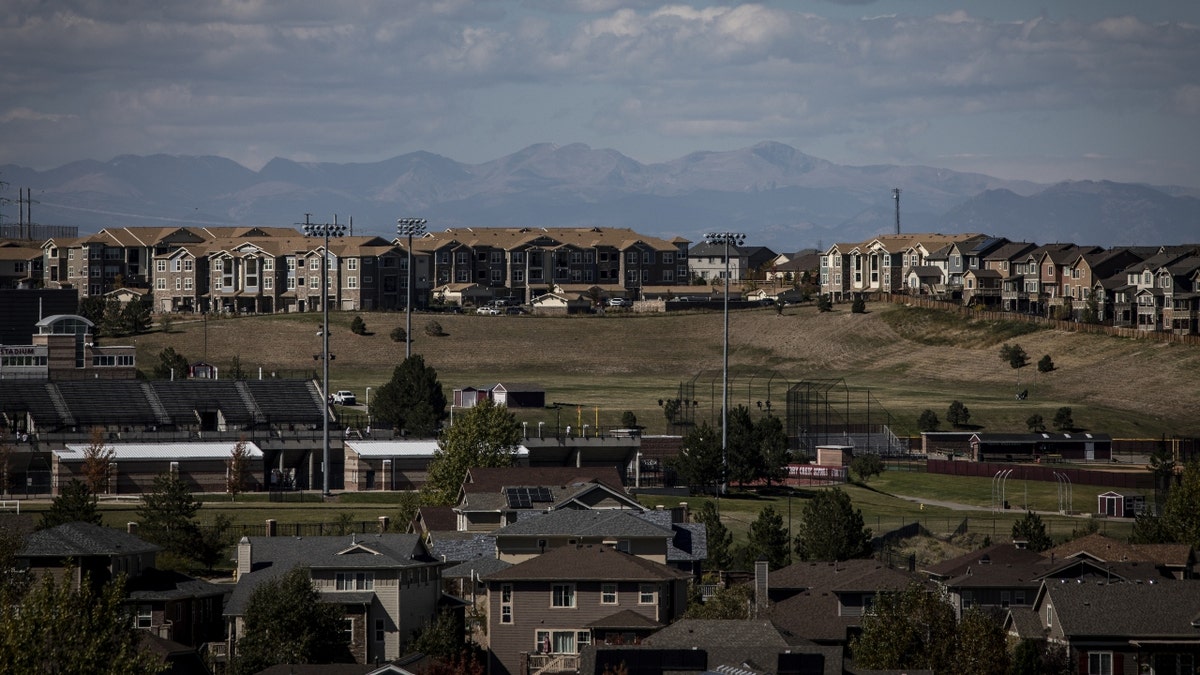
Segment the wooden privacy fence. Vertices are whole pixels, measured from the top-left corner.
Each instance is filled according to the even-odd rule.
[[[1115,472],[1073,468],[1050,465],[1037,465],[1002,463],[943,460],[929,459],[926,463],[927,472],[947,475],[970,476],[992,478],[1001,470],[1014,469],[1014,478],[1048,482],[1055,482],[1059,479],[1054,474],[1065,475],[1075,485],[1096,485],[1127,489],[1152,491],[1154,487],[1152,474],[1148,471],[1142,472]]]
[[[1166,331],[1150,331],[1133,328],[1059,320],[1021,313],[974,309],[957,303],[936,300],[915,296],[884,294],[883,299],[889,303],[933,309],[956,313],[961,316],[996,321],[1010,321],[1036,324],[1052,329],[1081,333],[1103,334],[1118,337],[1190,345],[1200,345],[1200,335],[1184,335]]]

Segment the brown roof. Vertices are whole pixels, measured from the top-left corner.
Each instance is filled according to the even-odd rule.
[[[437,532],[457,530],[457,515],[451,506],[423,506],[418,511],[418,517],[423,524],[425,530]]]
[[[1034,565],[1045,562],[1046,556],[1025,548],[1019,548],[1012,544],[996,544],[991,546],[964,554],[938,563],[922,570],[932,576],[951,578],[965,574],[970,569],[985,565],[1004,566],[1013,566]]]
[[[881,574],[885,574],[890,577],[894,573],[903,574],[907,582],[916,579],[908,573],[889,568],[879,561],[872,559],[852,559],[852,560],[833,562],[799,562],[769,573],[768,581],[770,589],[816,589],[824,591],[839,590],[850,590],[850,586],[861,586],[863,578],[874,578]]]
[[[1085,536],[1060,545],[1046,551],[1045,555],[1053,555],[1057,557],[1077,557],[1084,555],[1106,562],[1152,562],[1173,565],[1187,565],[1193,555],[1191,547],[1184,544],[1134,545],[1098,533]]]
[[[469,470],[462,487],[466,493],[499,492],[503,487],[516,486],[566,486],[575,484],[599,482],[623,494],[625,489],[622,483],[620,474],[615,467],[496,467],[490,468],[476,467]]]
[[[690,578],[690,574],[640,557],[618,551],[614,548],[601,545],[583,545],[559,547],[506,569],[484,576],[485,581],[547,580],[634,581],[664,581]]]
[[[630,609],[625,609],[587,624],[587,628],[616,629],[648,629],[661,628],[663,624],[645,615]]]

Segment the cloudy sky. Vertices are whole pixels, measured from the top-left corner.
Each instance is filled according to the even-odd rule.
[[[78,159],[107,160],[121,154],[222,155],[256,169],[276,155],[302,161],[370,162],[421,149],[469,163],[491,160],[538,142],[612,148],[643,162],[664,161],[698,150],[729,150],[772,139],[835,162],[921,164],[1041,181],[1093,178],[1200,186],[1200,1],[1183,0],[767,0],[755,3],[639,0],[137,0],[7,0],[0,22],[0,162],[45,169]]]

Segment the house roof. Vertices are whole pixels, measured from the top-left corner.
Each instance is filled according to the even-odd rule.
[[[445,531],[457,531],[457,515],[451,506],[421,506],[417,512],[417,517],[423,523],[426,530],[434,532]]]
[[[672,530],[673,536],[668,542],[666,559],[670,562],[703,561],[707,559],[707,533],[706,526],[702,523],[672,523],[672,514],[668,511],[651,510],[635,515],[638,517]]]
[[[494,557],[482,557],[463,562],[447,568],[442,571],[442,578],[480,578],[506,569],[512,566],[512,563],[500,560]]]
[[[774,624],[768,620],[750,620],[682,619],[666,627],[643,640],[643,644],[663,648],[688,648],[698,646],[711,647],[719,645],[724,648],[768,647],[784,649],[790,645]]]
[[[502,488],[510,486],[563,486],[594,482],[601,482],[618,491],[625,491],[619,472],[614,467],[475,467],[469,470],[462,486],[465,493],[492,492],[499,492]]]
[[[1188,544],[1162,544],[1142,545],[1130,544],[1098,533],[1094,533],[1062,544],[1046,551],[1044,555],[1053,555],[1060,558],[1075,557],[1086,555],[1103,562],[1124,562],[1128,561],[1160,563],[1175,566],[1185,566],[1194,559],[1194,551]]]
[[[643,614],[630,609],[625,609],[594,621],[586,625],[586,627],[596,629],[626,629],[641,630],[662,628],[663,624]]]
[[[149,569],[127,582],[126,591],[129,599],[147,601],[207,597],[227,594],[232,590],[232,586],[225,584],[216,584],[169,570]]]
[[[37,531],[29,535],[24,546],[17,555],[28,558],[47,558],[130,555],[157,552],[161,548],[124,531],[81,522],[71,522],[51,528]]]
[[[1154,638],[1184,640],[1200,644],[1200,584],[1193,581],[1169,581],[1143,584],[1127,583],[1055,583],[1049,580],[1044,587],[1045,595],[1039,598],[1042,604],[1048,599],[1064,634],[1071,638],[1117,636],[1130,640]]]
[[[640,518],[627,511],[617,510],[562,509],[531,518],[522,519],[510,525],[497,529],[492,533],[498,538],[509,536],[580,536],[626,538],[672,538],[674,534],[670,528]]]
[[[496,554],[496,541],[494,536],[488,534],[457,532],[439,532],[433,539],[430,545],[431,552],[434,556],[447,562],[454,563],[488,557],[494,558]]]
[[[769,573],[768,579],[769,589],[817,589],[823,591],[841,590],[862,584],[857,580],[873,577],[881,571],[889,569],[882,563],[873,559],[851,559],[851,560],[831,562],[827,561],[797,562]],[[898,587],[902,588],[909,581],[916,580],[911,574],[904,572],[906,582]]]
[[[688,573],[602,545],[579,545],[558,547],[501,571],[485,576],[487,582],[533,580],[562,581],[588,580],[593,581],[665,581],[690,578]]]
[[[953,578],[965,574],[970,570],[991,566],[1009,567],[1034,565],[1045,562],[1046,558],[1041,554],[1026,548],[1019,548],[1012,544],[995,544],[990,546],[939,562],[922,570],[931,576],[942,578]]]

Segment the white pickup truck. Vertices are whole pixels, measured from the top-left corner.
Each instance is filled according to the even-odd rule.
[[[333,399],[336,404],[347,406],[351,406],[356,405],[356,397],[354,393],[348,390],[339,390],[334,394]]]

